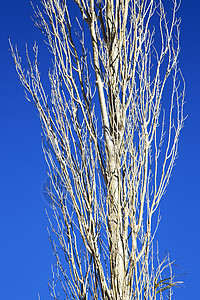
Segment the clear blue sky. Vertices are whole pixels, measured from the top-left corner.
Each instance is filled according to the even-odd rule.
[[[20,86],[9,51],[8,38],[12,39],[13,43],[17,43],[21,53],[24,53],[24,45],[26,41],[32,47],[34,40],[43,41],[40,33],[34,26],[30,18],[32,10],[28,0],[3,0],[0,6],[0,124],[1,131],[0,148],[1,172],[0,179],[0,299],[7,300],[35,300],[39,291],[42,300],[50,299],[47,283],[51,273],[50,267],[53,259],[46,229],[47,225],[42,194],[42,186],[46,177],[46,168],[41,147],[40,126],[36,111],[32,105],[25,100],[22,86]],[[188,274],[184,276],[185,288],[175,290],[174,299],[181,300],[200,299],[199,293],[200,267],[200,150],[200,20],[199,16],[200,6],[200,0],[183,0],[179,14],[182,18],[181,42],[182,52],[180,56],[180,65],[183,71],[187,87],[187,93],[185,111],[189,116],[185,123],[180,142],[179,155],[169,187],[161,205],[161,213],[162,219],[157,237],[159,241],[161,254],[165,251],[169,251],[173,259],[177,258],[177,264],[182,267],[179,272]],[[45,53],[41,53],[40,63],[45,65]]]

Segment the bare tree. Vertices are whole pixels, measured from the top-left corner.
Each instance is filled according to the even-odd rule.
[[[38,45],[34,45],[34,61],[32,62],[27,51],[28,68],[24,70],[18,51],[11,46],[12,53],[20,80],[27,92],[26,96],[29,101],[33,102],[39,113],[43,134],[43,149],[49,172],[50,183],[47,187],[52,209],[48,214],[51,229],[49,234],[56,260],[53,270],[53,281],[49,284],[51,296],[55,299],[60,299],[59,293],[65,295],[65,299],[104,299],[108,300],[149,299],[164,299],[165,294],[171,300],[173,286],[177,285],[172,272],[172,263],[167,257],[159,262],[158,253],[153,247],[155,234],[159,220],[157,209],[168,184],[177,154],[179,134],[183,126],[184,81],[178,65],[180,20],[176,16],[179,5],[176,0],[171,1],[172,6],[167,15],[162,0],[42,0],[43,9],[34,7],[35,23],[46,37],[46,43],[53,58],[49,79],[51,92],[48,94],[41,80],[38,61]],[[169,275],[163,278],[163,270],[169,268]],[[78,10],[72,15],[72,1]]]

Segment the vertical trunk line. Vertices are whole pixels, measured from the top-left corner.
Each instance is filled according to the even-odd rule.
[[[123,220],[121,203],[120,198],[120,178],[121,180],[120,171],[120,166],[119,159],[117,163],[115,158],[117,156],[116,152],[115,155],[109,165],[110,175],[108,190],[109,214],[108,222],[110,234],[110,258],[111,280],[111,286],[113,298],[117,300],[127,299],[123,297],[128,293],[126,292],[127,286],[125,282],[126,272],[125,268],[126,254],[122,237],[123,235]]]

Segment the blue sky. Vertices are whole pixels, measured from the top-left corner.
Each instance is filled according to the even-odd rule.
[[[40,293],[41,300],[50,299],[47,283],[51,273],[51,266],[53,259],[46,229],[47,222],[44,210],[44,201],[42,195],[42,186],[46,177],[46,169],[41,146],[40,126],[36,111],[32,105],[25,100],[22,86],[20,86],[9,50],[8,37],[12,39],[13,43],[17,43],[21,53],[23,55],[26,41],[31,47],[35,40],[42,42],[42,37],[40,33],[34,26],[30,18],[32,10],[28,0],[10,0],[1,2],[0,17],[0,88],[1,92],[0,99],[0,126],[1,130],[0,147],[1,172],[0,179],[0,260],[0,298],[6,300],[14,299],[27,300],[37,299],[37,293]],[[176,163],[171,181],[161,205],[161,213],[162,219],[157,236],[159,242],[161,255],[168,250],[173,259],[177,259],[177,264],[181,266],[180,273],[188,273],[184,276],[185,288],[175,290],[173,299],[180,300],[199,299],[200,261],[199,257],[200,239],[200,161],[199,157],[200,151],[200,25],[199,13],[200,4],[198,0],[182,0],[182,4],[179,14],[182,18],[181,35],[181,48],[180,63],[186,82],[186,100],[185,111],[188,116],[181,137],[179,151],[179,157]],[[45,66],[45,53],[42,47],[40,59],[41,65]]]

